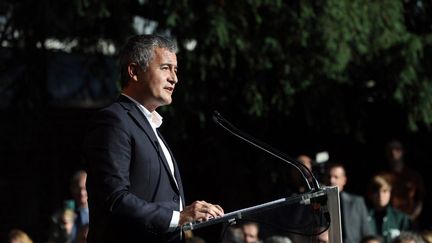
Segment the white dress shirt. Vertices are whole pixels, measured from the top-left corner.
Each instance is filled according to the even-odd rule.
[[[155,134],[159,144],[168,163],[171,173],[172,176],[178,188],[178,185],[174,175],[174,167],[172,158],[165,144],[159,136],[156,129],[160,127],[162,125],[162,121],[163,117],[157,112],[155,111],[151,112],[147,110],[144,106],[129,96],[124,94],[122,94],[134,102],[147,119],[151,125],[152,128]],[[178,211],[173,211],[173,214],[171,219],[170,226],[169,225],[170,230],[174,230],[178,225],[180,218],[180,212]],[[180,197],[179,203],[180,211],[183,209],[182,200]]]

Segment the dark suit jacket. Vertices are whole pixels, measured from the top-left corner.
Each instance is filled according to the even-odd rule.
[[[371,230],[368,221],[368,213],[366,205],[363,197],[351,194],[343,191],[340,195],[341,199],[342,220],[343,236],[343,243],[358,243],[365,236],[371,234]]]
[[[150,242],[170,242],[179,240],[180,231],[168,232],[173,210],[179,211],[179,199],[184,202],[182,185],[177,165],[170,150],[174,165],[177,187],[165,157],[152,128],[145,116],[131,100],[124,96],[120,96],[116,102],[96,113],[90,124],[84,144],[84,153],[88,166],[87,186],[89,197],[90,225],[87,242],[91,243]]]

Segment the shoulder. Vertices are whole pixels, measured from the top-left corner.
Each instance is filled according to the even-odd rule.
[[[347,198],[352,201],[361,202],[359,201],[364,202],[364,198],[361,196],[356,194],[345,192],[344,193],[346,198]]]
[[[409,216],[407,214],[400,210],[393,207],[388,207],[387,212],[388,214],[392,214],[393,216],[394,217],[401,220],[409,220]]]
[[[105,123],[103,124],[111,123],[115,124],[121,122],[123,116],[127,115],[128,109],[126,109],[124,105],[120,104],[122,103],[117,101],[112,103],[105,107],[101,108],[97,110],[92,114],[90,119],[90,123]]]
[[[128,134],[129,122],[127,118],[127,110],[118,102],[113,102],[107,106],[94,111],[88,121],[86,129],[86,135],[87,139],[95,138],[96,139],[102,138],[106,138],[110,136],[118,136],[118,133]]]

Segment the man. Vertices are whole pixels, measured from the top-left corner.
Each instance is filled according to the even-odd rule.
[[[88,199],[86,187],[86,183],[87,173],[83,170],[78,170],[73,176],[71,182],[71,193],[75,203],[75,209],[76,217],[74,221],[74,224],[72,232],[72,243],[76,242],[77,235],[81,228],[89,223],[89,218]]]
[[[317,238],[317,242],[320,243],[329,243],[329,234],[328,230],[325,230],[325,231],[318,235]]]
[[[402,232],[411,229],[411,222],[407,214],[395,208],[389,203],[392,195],[392,187],[389,180],[388,174],[383,173],[374,176],[370,181],[368,187],[368,195],[373,207],[369,211],[369,225],[374,235],[379,235],[383,237],[385,242],[393,242],[394,238],[398,236]]]
[[[422,175],[416,170],[408,166],[404,159],[405,151],[403,145],[398,139],[391,139],[386,145],[386,149],[387,167],[385,171],[391,174],[390,182],[392,185],[392,194],[391,205],[409,215],[415,226],[418,226],[419,222],[419,217],[423,209],[423,205],[425,193],[425,187]]]
[[[341,209],[342,231],[343,243],[358,243],[364,237],[371,233],[368,223],[368,214],[364,199],[360,196],[355,195],[345,192],[344,188],[347,182],[347,178],[345,169],[343,165],[338,163],[334,163],[329,165],[328,172],[328,183],[332,186],[337,186],[340,193]]]
[[[258,234],[259,234],[259,226],[257,223],[253,222],[247,222],[242,225],[242,229],[244,237],[244,242],[247,243],[255,243],[260,242]]]
[[[131,38],[120,54],[120,60],[122,84],[122,94],[114,103],[98,112],[91,123],[84,145],[85,156],[88,162],[88,172],[87,187],[89,196],[90,220],[88,242],[92,243],[129,242],[179,242],[181,233],[179,227],[188,222],[205,220],[223,215],[222,207],[198,200],[185,208],[182,183],[176,161],[162,136],[157,129],[162,124],[162,117],[155,111],[158,107],[170,104],[172,100],[171,96],[178,82],[177,73],[176,43],[163,37],[151,35],[140,35]]]
[[[87,173],[83,170],[79,170],[73,174],[70,185],[70,190],[73,200],[65,200],[62,208],[57,212],[55,212],[51,219],[51,223],[49,231],[49,242],[69,242],[73,243],[77,242],[77,236],[82,227],[89,223],[89,212],[87,198],[86,181]]]

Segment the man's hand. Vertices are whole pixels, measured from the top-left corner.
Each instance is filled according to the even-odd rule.
[[[209,219],[219,217],[224,215],[224,211],[223,210],[219,205],[215,205],[208,203],[204,201],[195,201],[190,205],[186,206],[183,211],[180,212],[180,218],[179,225],[181,226],[185,224],[186,223],[196,221],[205,221]]]

